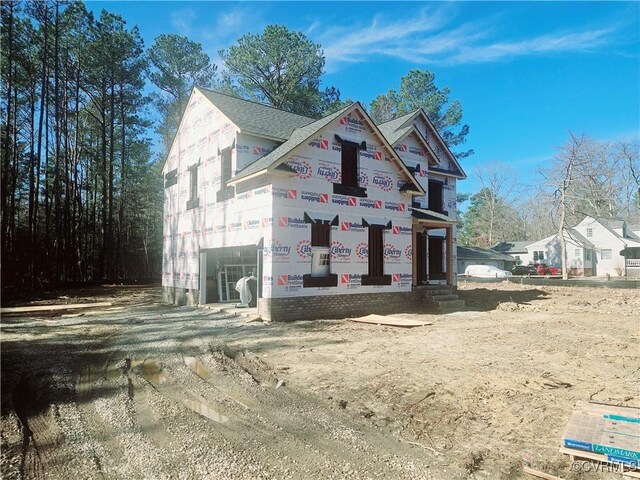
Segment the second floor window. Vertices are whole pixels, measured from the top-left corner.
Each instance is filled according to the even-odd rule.
[[[359,174],[359,151],[367,148],[365,141],[359,144],[355,142],[342,139],[339,135],[335,135],[335,139],[341,144],[341,183],[334,183],[334,193],[359,197],[366,197],[366,189],[359,186],[358,180]]]
[[[190,186],[189,190],[190,194],[189,199],[187,202],[187,210],[199,207],[198,188],[198,172],[199,162],[191,166],[190,166],[188,170],[190,175]]]
[[[443,202],[443,183],[439,181],[435,180],[428,180],[428,209],[432,211],[440,213],[444,213]]]

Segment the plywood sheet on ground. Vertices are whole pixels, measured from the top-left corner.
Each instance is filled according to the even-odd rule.
[[[637,465],[640,460],[640,409],[636,408],[613,406],[583,402],[578,402],[573,411],[562,438],[563,446],[569,449],[596,453],[606,456],[607,461]]]
[[[366,316],[351,319],[351,321],[362,323],[402,327],[408,328],[428,325],[432,325],[434,323],[410,319],[379,315],[375,314],[371,314]]]
[[[98,303],[77,304],[55,305],[46,305],[22,307],[12,307],[0,308],[0,313],[4,314],[19,313],[26,313],[43,312],[61,310],[81,309],[86,308],[111,306],[113,304],[109,302],[96,302]]]

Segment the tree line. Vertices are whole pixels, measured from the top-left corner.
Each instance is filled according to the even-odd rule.
[[[159,278],[161,270],[163,194],[161,168],[172,142],[193,85],[213,89],[314,118],[329,114],[350,103],[336,86],[322,85],[325,61],[322,47],[302,34],[278,25],[268,25],[262,33],[241,35],[235,44],[219,51],[220,71],[198,43],[176,34],[162,34],[146,49],[138,28],[104,9],[97,17],[80,1],[54,0],[16,1],[1,2],[1,97],[0,140],[2,285],[24,288],[78,282]],[[460,232],[460,243],[486,247],[502,240],[537,239],[555,231],[556,180],[560,165],[541,173],[544,183],[522,189],[503,165],[497,164],[478,172],[483,189],[473,195],[459,194],[460,203],[469,200]],[[581,158],[590,158],[576,167],[571,193],[573,200],[567,218],[586,212],[628,216],[638,211],[638,144],[610,145],[586,139],[580,143]],[[474,152],[463,148],[470,127],[462,122],[463,108],[446,87],[438,88],[433,72],[414,69],[399,79],[399,88],[380,94],[366,107],[376,122],[383,122],[422,107],[452,150],[461,160]],[[589,179],[586,183],[576,181],[577,177]]]
[[[558,147],[556,155],[550,158],[545,168],[539,169],[527,183],[521,182],[516,171],[505,162],[492,162],[473,172],[481,187],[474,195],[460,195],[459,202],[470,202],[462,217],[462,226],[459,237],[460,244],[488,248],[501,241],[537,241],[575,226],[586,216],[608,219],[624,219],[632,223],[640,223],[640,145],[637,139],[614,141],[601,141],[585,135],[577,135],[570,132],[566,141]]]
[[[6,1],[1,4],[1,82],[1,213],[2,283],[3,287],[35,288],[72,282],[117,281],[140,278],[159,278],[162,258],[162,219],[163,197],[161,169],[193,86],[203,86],[315,118],[331,113],[351,101],[341,99],[339,88],[321,86],[325,60],[321,46],[282,26],[270,25],[261,33],[242,35],[235,44],[218,52],[225,68],[219,72],[199,43],[175,34],[160,34],[146,51],[138,27],[128,25],[121,16],[104,10],[96,17],[80,0]],[[463,143],[469,127],[461,124],[462,108],[458,101],[449,102],[449,89],[436,87],[432,72],[414,71],[401,80],[401,88],[379,96],[370,106],[372,116],[379,122],[423,105],[452,147]]]

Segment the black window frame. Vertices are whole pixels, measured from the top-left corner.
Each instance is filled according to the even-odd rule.
[[[335,194],[339,194],[364,198],[367,197],[366,188],[359,186],[358,180],[360,164],[360,150],[366,150],[366,142],[359,143],[342,139],[337,133],[334,137],[341,145],[341,182],[333,184],[333,190]]]
[[[305,213],[305,222],[311,224],[311,246],[326,247],[331,248],[331,234],[332,226],[338,225],[338,215],[332,221],[314,220]],[[338,282],[338,278],[337,274],[333,274],[329,271],[328,275],[321,277],[315,277],[310,274],[303,274],[303,288],[318,287],[337,287]],[[331,268],[331,261],[329,257],[329,268]]]
[[[428,206],[428,210],[443,214],[448,215],[448,211],[444,210],[444,182],[438,180],[432,179],[428,179],[428,190],[427,194]]]

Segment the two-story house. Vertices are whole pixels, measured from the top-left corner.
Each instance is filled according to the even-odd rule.
[[[592,258],[593,274],[599,276],[611,276],[640,277],[640,239],[624,220],[598,218],[587,216],[573,228],[594,245]]]
[[[163,170],[165,180],[163,294],[165,301],[180,303],[234,302],[238,298],[234,288],[238,279],[251,274],[257,278],[258,310],[264,318],[286,319],[332,317],[375,312],[392,312],[416,305],[422,300],[413,287],[429,282],[455,286],[455,181],[464,177],[464,172],[421,110],[377,127],[358,102],[319,120],[316,120],[196,87],[192,93]]]

